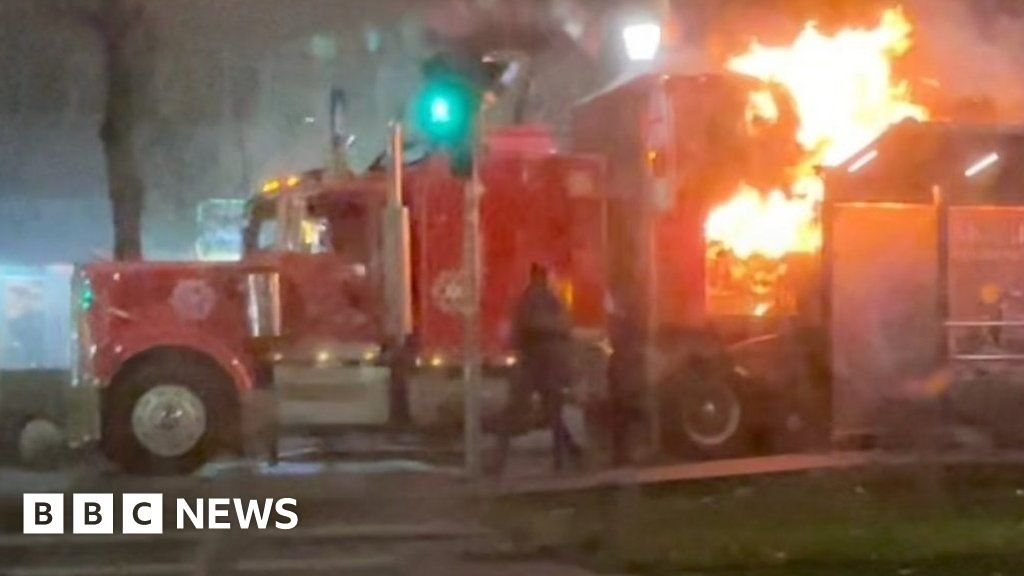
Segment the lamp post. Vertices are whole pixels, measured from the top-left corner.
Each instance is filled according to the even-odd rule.
[[[640,22],[627,25],[622,29],[622,37],[627,57],[631,62],[645,62],[654,60],[658,53],[662,38],[662,29],[660,25],[654,22]]]

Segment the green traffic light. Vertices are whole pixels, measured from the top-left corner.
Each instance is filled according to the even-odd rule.
[[[430,120],[432,124],[446,124],[452,122],[451,106],[449,101],[441,97],[437,97],[430,103]]]
[[[428,139],[438,144],[448,147],[463,145],[471,139],[478,100],[476,92],[468,83],[456,76],[440,76],[429,79],[416,100],[416,114],[418,127]]]

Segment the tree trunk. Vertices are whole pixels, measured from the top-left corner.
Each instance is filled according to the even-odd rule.
[[[137,171],[137,164],[130,133],[103,130],[104,152],[108,177],[108,192],[113,218],[114,240],[114,258],[118,260],[129,260],[140,259],[142,255],[141,242],[141,220],[143,205],[143,185]]]
[[[118,260],[140,259],[142,255],[141,224],[144,200],[144,188],[134,147],[134,133],[136,122],[135,87],[130,38],[138,21],[131,14],[132,5],[124,0],[106,0],[101,17],[100,34],[105,56],[107,89],[103,122],[99,134],[103,145],[108,181],[108,191],[113,219],[114,241],[114,258]]]

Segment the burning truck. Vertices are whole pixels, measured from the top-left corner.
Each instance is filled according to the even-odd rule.
[[[913,101],[909,88],[894,75],[892,63],[909,49],[912,28],[902,10],[886,10],[875,29],[843,29],[830,37],[809,23],[790,46],[767,47],[756,43],[723,64],[732,74],[689,75],[651,74],[613,88],[579,105],[574,136],[575,148],[615,159],[608,164],[609,235],[607,240],[611,291],[640,313],[650,352],[646,393],[654,436],[670,451],[716,457],[748,453],[755,447],[776,444],[794,430],[829,429],[835,407],[827,304],[831,288],[824,283],[828,260],[824,206],[826,177],[892,127],[902,122],[927,120],[928,111]],[[858,170],[875,158],[869,155],[852,168]]]
[[[934,124],[892,73],[891,62],[909,48],[910,24],[894,9],[873,29],[846,30],[827,37],[810,25],[789,48],[757,47],[726,62],[729,73],[703,75],[647,74],[597,94],[577,106],[571,153],[560,153],[542,132],[521,128],[487,134],[477,170],[485,191],[481,199],[482,333],[485,353],[484,396],[498,405],[504,380],[516,360],[507,347],[508,315],[532,261],[548,264],[576,324],[583,372],[573,397],[590,406],[605,393],[600,368],[609,310],[628,309],[645,338],[636,376],[654,437],[667,449],[713,458],[752,452],[764,440],[816,424],[840,438],[884,433],[880,414],[893,405],[984,405],[979,380],[996,390],[1013,380],[1021,322],[1013,312],[1022,284],[1013,264],[1024,255],[1022,198],[1015,196],[1020,134],[1001,128]],[[99,263],[82,266],[75,275],[76,328],[71,437],[80,442],[99,440],[112,458],[128,469],[160,473],[193,469],[219,449],[239,445],[260,398],[271,398],[272,418],[295,425],[380,426],[399,420],[430,428],[460,413],[462,344],[467,282],[460,255],[466,187],[435,159],[405,170],[339,179],[317,172],[270,181],[250,203],[241,261],[233,263]]]

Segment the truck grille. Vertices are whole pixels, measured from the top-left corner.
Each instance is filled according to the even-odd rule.
[[[69,354],[71,371],[67,396],[67,421],[66,425],[68,440],[72,446],[79,446],[97,440],[99,436],[99,391],[92,369],[92,364],[95,348],[87,316],[93,300],[90,282],[84,271],[77,269],[72,277],[71,296],[71,310],[72,328]]]

